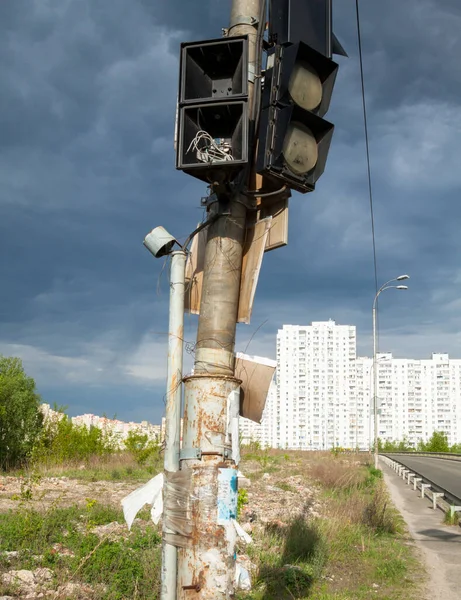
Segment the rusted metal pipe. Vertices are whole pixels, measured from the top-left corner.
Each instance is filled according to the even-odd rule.
[[[182,391],[184,316],[185,276],[186,252],[182,250],[171,253],[170,288],[169,329],[166,402],[164,472],[177,472],[179,468],[181,404]],[[170,533],[163,520],[162,564],[161,579],[161,600],[176,600],[177,570],[177,548],[165,542],[165,534]],[[169,506],[166,496],[169,487],[164,486],[164,507]]]
[[[187,547],[179,549],[178,574],[178,600],[194,597],[201,600],[214,600],[232,597],[235,569],[235,552],[236,532],[232,520],[236,518],[237,500],[237,472],[235,463],[232,459],[232,443],[228,434],[229,414],[228,403],[232,393],[239,388],[241,381],[233,377],[210,375],[195,375],[185,379],[185,405],[181,456],[193,454],[192,449],[200,449],[202,459],[186,458],[181,459],[181,470],[190,470],[192,477],[188,515],[192,524],[192,531]],[[190,582],[197,582],[192,588]]]

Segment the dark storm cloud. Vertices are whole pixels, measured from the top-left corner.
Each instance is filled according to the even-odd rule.
[[[0,228],[2,252],[0,310],[0,352],[20,354],[50,400],[69,404],[71,412],[116,412],[124,418],[143,413],[153,401],[157,420],[163,408],[161,391],[165,370],[165,336],[168,296],[167,273],[164,269],[158,296],[157,285],[162,263],[151,258],[140,244],[147,230],[161,223],[183,240],[203,215],[198,205],[205,186],[174,170],[173,132],[180,41],[218,37],[228,20],[230,1],[138,0],[18,0],[0,3],[0,50],[4,67],[0,89]],[[412,275],[411,289],[404,298],[389,293],[381,304],[383,336],[388,348],[404,353],[420,348],[425,356],[437,342],[453,350],[460,327],[456,304],[461,277],[458,266],[461,171],[459,96],[461,84],[457,63],[461,10],[457,2],[420,0],[377,2],[361,2],[363,42],[375,202],[376,234],[380,282],[407,270]],[[337,127],[326,171],[313,194],[291,198],[289,247],[266,255],[250,327],[239,326],[239,343],[245,344],[259,325],[268,319],[248,350],[270,355],[276,330],[285,322],[303,323],[330,318],[358,325],[362,351],[367,350],[374,282],[354,3],[335,2],[335,30],[351,57],[342,60],[329,117]],[[194,341],[195,316],[187,319],[186,339]],[[127,407],[130,387],[136,389]]]

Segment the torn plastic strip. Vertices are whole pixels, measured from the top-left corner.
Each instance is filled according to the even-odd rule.
[[[211,488],[207,486],[200,489],[197,496],[192,495],[192,481],[193,469],[185,469],[178,472],[169,472],[161,473],[139,488],[130,493],[121,502],[126,522],[130,530],[138,512],[147,504],[151,506],[151,519],[157,525],[162,514],[170,533],[164,533],[166,542],[177,547],[184,548],[188,546],[192,531],[192,513],[196,503],[200,504],[200,510],[208,520],[217,520],[226,529],[229,540],[236,535],[247,544],[251,543],[251,538],[236,521],[236,501],[237,497],[236,484],[238,473],[235,469],[219,469],[218,482],[219,487],[217,500]],[[167,492],[163,496],[166,500],[165,507],[163,503],[162,488]]]

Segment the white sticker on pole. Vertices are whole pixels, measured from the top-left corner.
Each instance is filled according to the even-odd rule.
[[[232,520],[236,519],[237,507],[237,470],[220,468],[218,476],[218,496],[217,500],[218,518],[218,524],[223,525],[227,524]]]

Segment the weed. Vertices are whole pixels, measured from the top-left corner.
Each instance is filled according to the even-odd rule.
[[[401,532],[401,522],[395,509],[389,505],[388,497],[383,483],[379,482],[373,490],[369,501],[366,507],[364,517],[364,523],[373,529],[378,533],[384,533],[395,534]]]
[[[120,471],[116,469],[114,469],[111,471],[110,478],[113,480],[118,480],[122,479],[122,475]]]
[[[445,512],[444,519],[444,524],[454,526],[458,526],[460,522],[459,512],[448,510],[449,511]]]
[[[122,512],[102,505],[88,497],[83,513],[81,507],[55,508],[41,513],[32,509],[0,514],[0,550],[20,550],[20,555],[12,560],[12,568],[33,568],[44,566],[54,569],[57,585],[75,580],[91,585],[96,589],[100,585],[97,597],[101,600],[121,600],[125,598],[136,598],[140,600],[159,598],[161,537],[152,525],[142,529],[135,524],[132,532],[100,538],[92,532],[91,527],[116,521],[122,522]],[[57,544],[65,548],[69,553],[61,556],[52,548]]]
[[[285,482],[279,482],[281,483],[277,483],[277,487],[282,490],[284,491],[291,492],[295,492],[296,490],[289,484]]]
[[[300,514],[287,524],[279,521],[266,525],[263,531],[256,529],[253,534],[254,543],[246,551],[257,568],[253,576],[253,588],[252,593],[237,595],[243,600],[359,600],[401,598],[412,600],[419,596],[418,578],[420,574],[412,550],[402,539],[402,519],[390,504],[382,478],[382,473],[365,464],[366,458],[355,455],[351,458],[340,452],[335,455],[290,453],[296,460],[296,473],[313,481],[321,488],[322,518],[315,518]],[[288,491],[289,484],[282,481],[277,486]],[[378,582],[379,586],[371,588],[371,582]],[[250,477],[258,486],[258,477]]]
[[[405,563],[401,558],[396,557],[394,558],[389,558],[384,562],[382,564],[378,564],[375,571],[376,577],[385,580],[387,580],[392,583],[396,583],[404,577],[407,571],[407,567]]]
[[[243,506],[247,504],[249,500],[248,499],[248,494],[246,489],[240,489],[238,490],[237,503],[237,520],[239,517]]]

